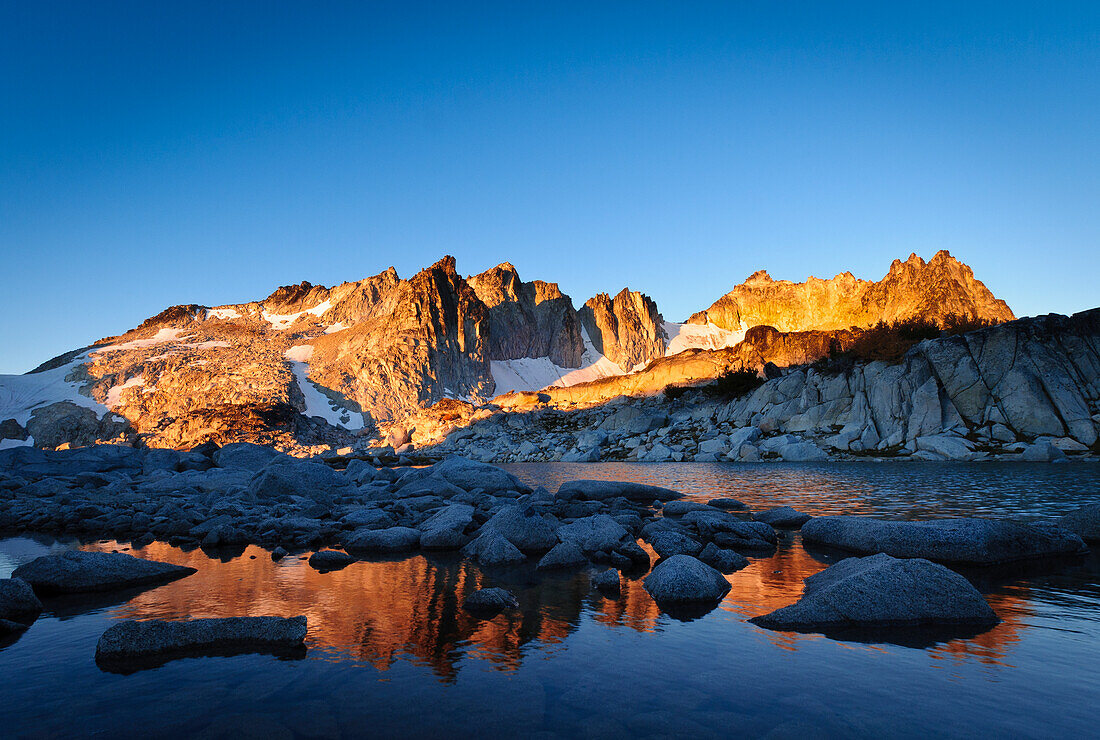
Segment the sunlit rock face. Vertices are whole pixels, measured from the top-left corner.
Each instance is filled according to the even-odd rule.
[[[625,288],[612,299],[608,294],[601,293],[588,300],[579,312],[581,322],[597,351],[627,371],[664,355],[667,341],[662,318],[654,301],[644,294]]]
[[[554,364],[562,367],[575,368],[580,366],[584,349],[579,320],[570,298],[561,293],[557,284],[542,281],[522,282],[515,268],[510,263],[503,263],[478,275],[468,278],[468,283],[488,309],[490,329],[489,334],[489,360],[506,360],[548,357]]]
[[[998,322],[1013,316],[962,264],[941,251],[927,263],[915,256],[894,264],[882,282],[860,281],[846,273],[829,281],[777,282],[760,272],[691,321],[710,323],[686,333],[679,324],[665,324],[654,300],[636,291],[596,295],[578,310],[554,282],[524,281],[509,262],[464,279],[450,256],[404,280],[392,268],[368,278],[327,288],[305,282],[279,288],[262,300],[216,307],[191,304],[170,307],[130,331],[61,356],[24,376],[0,376],[0,446],[54,447],[108,441],[185,449],[206,442],[252,441],[310,454],[371,439],[385,440],[393,427],[416,440],[433,439],[490,412],[484,405],[506,390],[517,389],[500,406],[603,402],[622,395],[656,395],[667,385],[698,384],[733,369],[761,370],[767,362],[784,368],[809,363],[852,340],[848,327],[914,317],[942,320],[952,314]],[[1020,384],[990,419],[1029,417],[1022,428],[1053,429],[1056,425],[1023,375],[1008,373],[1006,382]],[[971,383],[960,391],[963,417],[977,391]],[[1083,427],[1076,408],[1058,418]],[[936,368],[946,387],[954,375]],[[998,355],[983,349],[983,364]],[[671,351],[669,327],[678,327]]]
[[[847,271],[827,280],[812,277],[801,283],[773,279],[763,270],[755,273],[704,311],[689,317],[689,323],[703,324],[710,323],[730,332],[764,324],[786,332],[812,330],[830,330],[872,326],[881,321],[887,323],[912,318],[921,318],[941,324],[951,315],[999,323],[1016,318],[1005,302],[996,298],[974,275],[970,268],[942,249],[927,262],[914,253],[907,261],[895,260],[886,276],[878,282],[857,279]]]

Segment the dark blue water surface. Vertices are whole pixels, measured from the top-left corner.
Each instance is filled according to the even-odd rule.
[[[0,648],[0,736],[250,737],[469,736],[615,737],[630,736],[903,737],[1001,735],[1032,737],[1095,736],[1100,698],[1100,558],[978,579],[1002,624],[976,637],[897,643],[888,636],[869,642],[765,631],[745,620],[797,600],[803,579],[828,565],[804,550],[797,535],[783,541],[777,552],[728,577],[733,589],[716,610],[686,623],[662,614],[636,580],[627,582],[619,599],[605,599],[590,589],[589,571],[546,577],[529,568],[487,572],[449,556],[422,556],[354,565],[322,575],[294,556],[276,564],[258,547],[216,558],[155,543],[133,554],[195,566],[198,574],[142,593],[53,602],[26,634]],[[814,514],[855,513],[901,519],[969,515],[1049,520],[1100,497],[1100,465],[850,463],[818,465],[626,464],[518,464],[508,468],[528,481],[554,490],[560,481],[577,478],[634,480],[677,488],[700,500],[718,496],[740,498],[755,509],[788,504]],[[297,660],[258,655],[182,659],[127,675],[104,672],[93,661],[97,638],[114,620],[250,615],[309,616],[308,654]],[[24,537],[0,540],[0,575],[53,548],[125,549],[126,543],[81,543]],[[467,593],[493,584],[517,593],[521,610],[479,622],[458,608]]]

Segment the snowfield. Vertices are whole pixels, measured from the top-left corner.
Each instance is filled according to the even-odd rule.
[[[720,328],[712,324],[703,325],[683,324],[672,322],[664,322],[664,328],[668,337],[666,356],[673,356],[689,349],[699,349],[716,350],[734,346],[744,340],[746,330],[731,332]]]
[[[326,301],[313,307],[294,314],[273,314],[263,311],[262,315],[264,319],[269,322],[274,330],[282,331],[287,329],[302,316],[309,315],[320,317],[332,307],[331,301]]]
[[[110,411],[108,407],[79,392],[81,382],[70,382],[65,379],[74,369],[86,362],[87,356],[83,354],[64,366],[43,372],[20,375],[0,375],[0,421],[10,419],[25,427],[35,409],[63,401],[69,401],[78,406],[93,410],[99,418]],[[33,444],[33,439],[23,440],[3,440],[5,447],[20,446]]]
[[[308,360],[312,357],[313,349],[312,345],[297,345],[287,350],[284,355],[294,374],[298,385],[304,397],[306,405],[305,416],[322,418],[331,425],[350,430],[363,429],[364,423],[362,414],[338,406],[327,396],[319,391],[313,382],[308,379]]]

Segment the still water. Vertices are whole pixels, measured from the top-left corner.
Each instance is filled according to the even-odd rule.
[[[0,736],[255,737],[463,736],[618,737],[625,736],[902,737],[1000,735],[1023,737],[1094,736],[1100,702],[1100,556],[1078,563],[977,579],[1002,624],[976,637],[912,645],[856,642],[763,630],[745,620],[797,600],[803,579],[828,565],[803,549],[797,535],[783,539],[777,552],[728,577],[733,589],[715,611],[687,623],[663,615],[636,580],[629,580],[618,599],[605,599],[590,588],[588,571],[547,577],[528,569],[486,572],[450,556],[429,556],[356,563],[341,571],[320,575],[294,556],[276,564],[258,547],[214,557],[155,543],[133,554],[199,568],[188,578],[141,593],[47,602],[47,610],[25,635],[0,647]],[[677,488],[697,500],[733,495],[756,509],[788,504],[813,514],[856,513],[902,519],[970,515],[1048,520],[1100,497],[1100,465],[959,465],[867,463],[812,465],[612,464],[513,464],[511,472],[553,491],[561,481],[576,478],[634,480]],[[125,676],[101,671],[94,662],[95,641],[114,620],[248,615],[309,616],[308,654],[298,661],[259,655],[182,659]],[[0,540],[0,578],[25,561],[56,548],[126,549],[126,543],[79,543],[22,537]],[[458,608],[467,593],[484,586],[503,586],[518,595],[520,611],[478,622]]]

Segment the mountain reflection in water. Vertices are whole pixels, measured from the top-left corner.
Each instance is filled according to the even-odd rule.
[[[488,661],[501,670],[514,672],[531,652],[549,653],[577,629],[586,613],[599,624],[645,632],[660,631],[664,617],[637,575],[625,580],[619,598],[605,598],[589,586],[590,571],[539,574],[530,567],[482,572],[476,565],[453,556],[416,555],[403,559],[357,562],[341,570],[322,574],[294,555],[276,564],[265,550],[253,546],[224,563],[198,550],[187,552],[160,542],[133,552],[137,556],[187,565],[198,569],[196,575],[138,594],[114,611],[115,618],[168,619],[249,615],[308,616],[311,657],[363,661],[384,672],[401,659],[427,666],[443,681],[454,680],[464,657]],[[794,602],[801,594],[803,580],[829,565],[806,552],[795,538],[788,537],[771,557],[751,558],[750,566],[727,577],[732,589],[718,607],[744,620]],[[991,604],[1004,621],[992,630],[972,638],[951,640],[933,646],[932,652],[996,663],[1003,662],[1027,606],[1019,595],[992,594]],[[467,595],[485,586],[502,586],[516,594],[521,608],[482,622],[460,608]],[[779,647],[794,650],[801,641],[822,639],[819,635],[787,633],[752,628]],[[85,548],[109,551],[126,545],[101,541]]]

